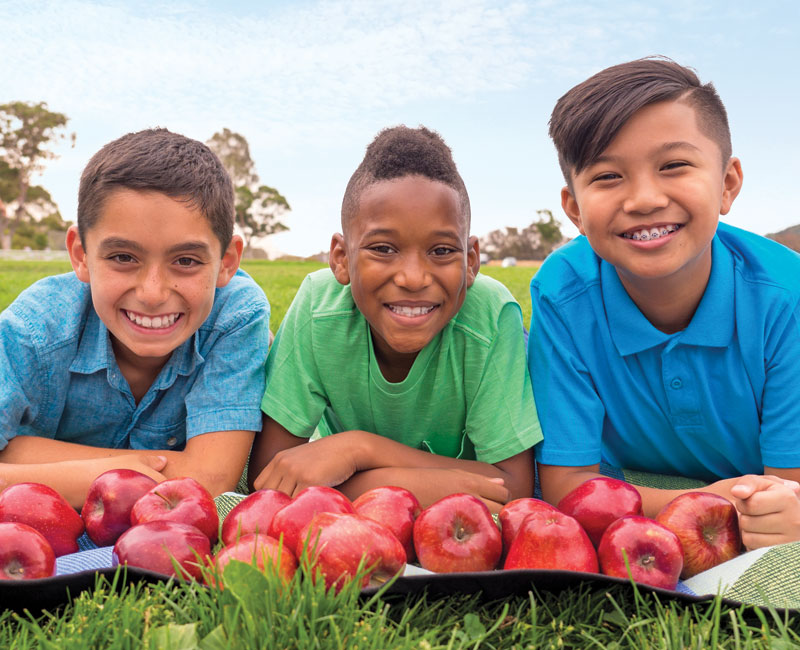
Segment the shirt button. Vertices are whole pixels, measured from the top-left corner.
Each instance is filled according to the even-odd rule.
[[[177,438],[175,437],[170,437],[167,441],[167,445],[171,447],[176,445],[177,442]]]
[[[671,381],[670,385],[673,389],[677,389],[676,390],[681,388],[683,384],[681,379],[676,377]]]

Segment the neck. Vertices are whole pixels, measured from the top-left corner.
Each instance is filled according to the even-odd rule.
[[[711,268],[711,253],[710,248],[689,267],[682,268],[680,273],[657,279],[645,279],[618,274],[621,282],[629,295],[639,309],[652,325],[664,333],[671,334],[685,329],[690,323],[707,287]]]

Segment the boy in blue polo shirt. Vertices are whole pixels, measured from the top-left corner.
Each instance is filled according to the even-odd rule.
[[[561,192],[563,209],[583,235],[550,256],[530,284],[533,307],[528,360],[545,439],[536,452],[544,497],[554,503],[582,481],[597,475],[600,462],[623,468],[699,478],[711,483],[704,489],[729,498],[739,510],[743,542],[749,549],[800,539],[800,399],[800,256],[779,244],[718,222],[719,214],[727,214],[742,185],[741,163],[732,156],[726,112],[712,84],[702,85],[694,72],[669,60],[654,57],[605,69],[563,95],[553,111],[550,128],[567,185]],[[652,516],[680,491],[641,488],[646,515]]]
[[[230,178],[216,156],[201,143],[159,128],[126,135],[104,146],[89,162],[79,182],[78,226],[68,229],[67,246],[74,273],[47,278],[26,289],[0,316],[0,487],[24,481],[44,482],[61,492],[75,507],[81,505],[90,482],[106,469],[127,467],[147,473],[157,479],[191,475],[215,494],[233,488],[242,472],[255,431],[261,428],[260,398],[263,393],[269,307],[263,292],[239,267],[243,240],[233,234],[234,199]]]

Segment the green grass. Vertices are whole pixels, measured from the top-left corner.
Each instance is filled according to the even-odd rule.
[[[93,591],[85,592],[57,613],[0,613],[0,647],[20,649],[47,648],[196,648],[218,650],[226,648],[325,649],[352,648],[362,650],[480,648],[580,648],[611,649],[800,648],[797,618],[740,607],[730,609],[718,600],[693,606],[665,600],[620,585],[603,592],[582,586],[556,593],[532,589],[527,595],[483,603],[477,595],[460,595],[432,600],[423,594],[395,599],[360,598],[354,583],[335,595],[307,578],[305,569],[285,588],[273,574],[263,575],[253,567],[233,562],[225,571],[225,590],[207,589],[196,584],[133,585],[118,592],[102,579]]]
[[[298,577],[288,593],[271,577],[266,578],[244,566],[225,576],[227,588],[221,592],[185,584],[138,585],[117,591],[104,581],[58,612],[20,614],[9,611],[0,612],[0,648],[198,648],[212,650],[227,648],[357,648],[361,649],[540,648],[680,649],[685,648],[800,648],[800,620],[744,607],[730,608],[719,601],[689,606],[623,587],[602,591],[585,586],[556,593],[531,591],[527,596],[486,603],[467,595],[431,601],[423,595],[387,601],[379,599],[361,600],[353,587],[335,596]],[[304,275],[324,265],[311,263],[247,261],[243,266],[267,292],[273,309],[272,326],[276,329]],[[0,309],[5,308],[22,289],[41,277],[69,270],[67,262],[0,262]],[[523,307],[526,324],[530,316],[528,285],[535,268],[487,268],[483,271],[507,285]]]

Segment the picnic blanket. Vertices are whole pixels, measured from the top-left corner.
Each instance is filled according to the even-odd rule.
[[[691,602],[707,599],[719,594],[728,602],[788,609],[800,609],[800,542],[748,552],[680,583],[674,592],[650,588],[646,589]],[[540,570],[494,571],[480,573],[435,575],[410,565],[404,576],[393,583],[390,592],[402,594],[421,592],[440,594],[480,591],[494,597],[522,593],[533,587],[549,590],[560,590],[584,581],[605,588],[614,583],[626,584],[626,580],[593,574]],[[57,577],[33,582],[42,583],[60,580],[69,587],[71,577],[75,577],[73,595],[79,577],[81,588],[90,588],[87,578],[93,571],[109,575],[112,565],[112,547],[97,548],[85,534],[78,540],[81,552],[57,558]],[[703,486],[702,482],[686,478],[645,473],[602,466],[601,471],[606,475],[625,480],[635,485],[662,488],[689,489]],[[221,521],[244,497],[244,484],[240,484],[241,492],[228,492],[215,499]],[[18,585],[11,587],[0,585],[0,589],[21,589]],[[140,572],[150,580],[154,577],[147,572]],[[132,576],[136,578],[138,570],[132,570]]]

